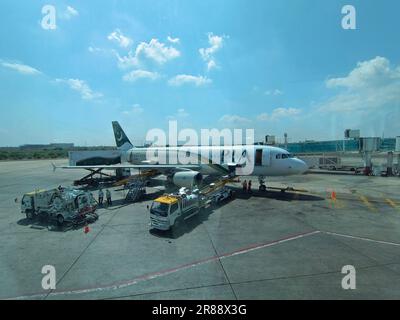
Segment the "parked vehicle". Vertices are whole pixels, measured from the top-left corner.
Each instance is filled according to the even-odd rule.
[[[192,191],[186,188],[181,188],[178,193],[172,194],[167,194],[157,198],[153,202],[150,209],[150,224],[152,228],[162,230],[177,229],[183,221],[190,218],[199,213],[202,208],[208,205],[213,205],[232,197],[233,191],[224,185],[230,180],[226,180],[211,184],[202,190],[196,189]]]
[[[47,216],[48,218],[56,220],[58,225],[62,225],[65,221],[73,221],[76,219],[84,217],[88,214],[95,214],[96,208],[96,202],[91,193],[77,189],[67,188],[55,188],[57,189],[45,190],[39,190],[28,193],[24,195],[21,201],[21,212],[25,214],[28,219],[33,219],[37,216]]]

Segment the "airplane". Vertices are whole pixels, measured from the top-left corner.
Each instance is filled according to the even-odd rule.
[[[191,187],[200,185],[204,175],[218,176],[222,177],[226,176],[234,178],[238,176],[236,169],[243,168],[250,163],[252,170],[239,176],[254,176],[258,177],[260,191],[266,191],[265,177],[272,176],[284,176],[302,174],[309,169],[305,162],[295,157],[285,150],[281,148],[265,145],[207,146],[147,147],[134,147],[117,121],[113,121],[112,124],[117,148],[121,155],[121,164],[111,165],[88,165],[64,166],[56,167],[53,163],[53,169],[59,168],[64,169],[109,170],[125,170],[136,169],[140,171],[155,172],[160,175],[165,175],[170,182],[179,187]],[[168,154],[171,152],[184,152],[186,157],[191,160],[184,163],[159,163],[158,159],[148,158],[148,154],[159,154],[164,153]],[[220,159],[219,163],[213,162],[212,153],[219,153]],[[204,158],[204,154],[209,155]]]

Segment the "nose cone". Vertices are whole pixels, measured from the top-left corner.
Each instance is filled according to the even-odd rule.
[[[295,162],[293,168],[295,170],[296,174],[302,174],[308,170],[308,167],[306,163],[302,160],[295,158],[297,159],[293,159]]]
[[[299,173],[301,174],[305,172],[309,169],[308,166],[303,160],[297,159],[299,163],[298,166]]]

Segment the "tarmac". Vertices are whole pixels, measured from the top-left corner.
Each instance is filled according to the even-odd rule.
[[[144,200],[129,205],[123,202],[126,191],[112,190],[114,203],[111,207],[98,209],[99,219],[90,226],[90,231],[86,234],[83,228],[65,229],[50,228],[45,221],[28,221],[20,211],[20,201],[23,194],[38,189],[71,185],[73,181],[86,174],[82,170],[59,170],[52,172],[51,160],[35,161],[0,162],[0,299],[242,299],[400,299],[400,177],[370,177],[351,175],[310,174],[267,179],[267,184],[278,188],[263,193],[255,190],[250,194],[241,191],[240,184],[235,185],[235,198],[187,220],[178,234],[150,231],[147,205],[151,205],[151,199],[162,191],[148,187],[148,194]],[[56,290],[42,290],[42,267],[50,264],[56,268]],[[342,288],[343,266],[354,266],[356,289]],[[289,186],[304,191],[280,192],[279,188]],[[257,178],[253,177],[253,188],[258,187]],[[67,160],[56,160],[59,166]]]

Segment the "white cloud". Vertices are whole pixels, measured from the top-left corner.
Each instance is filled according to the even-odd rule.
[[[77,10],[70,6],[67,6],[66,10],[60,14],[60,17],[61,19],[70,20],[71,18],[79,16],[79,12]]]
[[[97,52],[101,52],[101,49],[96,47],[89,46],[88,49],[89,52],[93,53]]]
[[[271,116],[267,113],[263,113],[257,116],[257,120],[261,121],[276,120],[283,118],[292,117],[300,114],[301,110],[300,109],[292,108],[277,108],[272,111]]]
[[[389,60],[383,57],[378,57],[375,58],[368,61],[360,62],[357,63],[357,67],[350,72],[347,77],[339,78],[334,78],[330,79],[326,82],[327,88],[344,87],[350,89],[358,89],[368,87],[378,86],[387,84],[391,80],[400,80],[400,68],[395,69],[391,68]]]
[[[132,67],[136,67],[139,63],[138,64],[138,60],[135,56],[131,51],[126,55],[124,56],[120,56],[118,52],[114,50],[110,51],[114,54],[118,61],[118,63],[119,67],[124,69]]]
[[[210,47],[206,48],[201,48],[200,47],[199,52],[202,58],[206,63],[208,72],[209,71],[218,67],[214,56],[216,52],[220,50],[223,46],[225,36],[219,36],[212,34],[214,33],[209,33],[208,36]]]
[[[238,115],[233,115],[227,114],[223,116],[222,116],[219,121],[221,122],[230,123],[247,123],[251,122],[250,120],[244,117],[242,117]]]
[[[206,85],[211,83],[213,81],[212,80],[206,77],[201,76],[197,76],[182,74],[181,74],[171,78],[168,82],[168,84],[172,86],[181,86],[185,84],[193,84],[198,87]]]
[[[215,60],[210,60],[209,62],[208,60],[207,66],[207,70],[209,71],[215,68],[217,68],[217,64],[216,64]]]
[[[9,62],[1,61],[1,65],[6,68],[8,68],[16,71],[22,74],[29,75],[37,75],[42,73],[38,70],[30,66],[15,62]]]
[[[271,117],[272,119],[276,119],[285,117],[289,117],[298,115],[302,112],[301,111],[300,109],[292,108],[277,108],[273,110]]]
[[[266,121],[270,119],[270,117],[267,113],[263,113],[257,116],[257,120],[262,121]]]
[[[180,117],[188,117],[189,115],[185,110],[184,108],[181,108],[177,110],[177,115]]]
[[[79,92],[83,100],[92,100],[100,98],[104,95],[103,94],[96,92],[94,92],[84,80],[76,79],[56,79],[55,81],[58,83],[62,83],[66,84],[73,90]]]
[[[124,111],[123,112],[124,115],[136,115],[136,116],[141,114],[145,111],[144,110],[139,104],[134,104],[130,110]]]
[[[67,6],[67,10],[68,14],[70,14],[72,16],[78,16],[79,14],[79,12],[77,10],[70,6]]]
[[[282,91],[278,89],[273,89],[275,90],[269,90],[265,91],[265,95],[271,95],[275,96],[282,95],[283,93]]]
[[[222,48],[223,44],[223,37],[215,35],[214,36],[212,32],[208,34],[209,44],[212,45],[208,48],[203,48],[199,49],[200,54],[203,59],[207,61],[212,58],[215,53]]]
[[[159,42],[158,39],[152,39],[149,43],[141,42],[137,47],[135,53],[135,57],[139,59],[142,55],[149,59],[153,60],[159,64],[163,64],[170,60],[174,59],[180,56],[180,52],[173,47],[169,47],[164,44]]]
[[[395,68],[391,66],[389,60],[383,57],[377,57],[367,61],[357,63],[357,65],[346,77],[329,79],[325,82],[328,88],[342,88],[344,89],[326,102],[322,103],[319,108],[320,111],[331,112],[347,112],[360,111],[365,113],[375,110],[382,112],[386,108],[394,108],[399,105],[400,99],[400,67]]]
[[[119,30],[121,29],[115,29],[115,30],[107,36],[108,40],[113,41],[119,44],[119,46],[123,48],[127,48],[130,47],[133,42],[130,38],[122,34],[123,33]]]
[[[94,54],[105,54],[110,55],[108,54],[113,53],[112,49],[110,52],[110,50],[97,47],[89,46],[88,49],[88,51]]]
[[[124,81],[133,82],[137,81],[139,79],[146,79],[155,80],[159,78],[160,76],[160,74],[156,72],[152,72],[144,70],[134,70],[123,76],[123,79]]]
[[[189,113],[183,108],[179,108],[181,109],[178,109],[176,113],[174,114],[176,115],[173,115],[167,116],[167,119],[170,120],[175,120],[179,118],[180,118],[180,119],[189,117]]]
[[[167,38],[168,41],[174,44],[178,44],[180,43],[180,39],[178,38],[173,38],[169,36]]]
[[[136,47],[135,52],[131,51],[125,56],[120,56],[115,50],[114,53],[118,60],[120,67],[125,68],[132,67],[136,67],[140,65],[143,60],[150,60],[155,62],[161,65],[180,56],[180,52],[172,46],[167,46],[163,43],[159,42],[158,39],[153,39],[148,43],[142,42]]]

